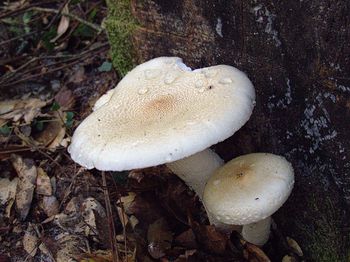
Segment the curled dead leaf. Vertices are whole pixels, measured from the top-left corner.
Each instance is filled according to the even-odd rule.
[[[22,241],[24,250],[28,253],[27,254],[31,256],[32,257],[34,257],[37,251],[38,247],[38,242],[39,240],[36,233],[34,228],[32,224],[30,222],[26,230]]]
[[[51,43],[53,43],[55,42],[66,32],[69,27],[70,20],[68,16],[62,15],[57,29],[57,33],[56,37],[50,40]],[[69,13],[68,5],[65,5],[62,10],[62,13]]]
[[[12,199],[16,198],[15,197],[18,180],[17,178],[11,180],[7,178],[0,178],[0,205],[4,205],[5,204]]]
[[[208,250],[216,254],[225,254],[228,238],[225,234],[224,234],[218,231],[216,231],[215,227],[211,225],[201,225],[194,221],[190,221],[191,226],[199,245],[203,246]]]
[[[166,250],[170,249],[172,240],[173,238],[173,233],[171,232],[167,222],[164,218],[160,218],[153,223],[149,226],[147,234],[148,246],[148,251],[151,256],[156,259],[158,259],[164,256],[166,251]]]
[[[55,96],[55,100],[59,105],[62,111],[66,111],[72,109],[74,105],[75,101],[75,98],[72,91],[68,89],[64,88],[62,88]]]
[[[295,253],[299,256],[303,256],[303,252],[301,248],[297,242],[293,239],[289,237],[286,237],[287,242],[289,246],[293,251]]]
[[[267,255],[265,254],[263,250],[256,246],[242,239],[240,241],[244,248],[243,253],[244,257],[249,261],[260,262],[271,262],[271,261]]]
[[[19,179],[17,186],[16,197],[15,204],[16,202],[16,208],[19,214],[21,219],[24,220],[28,214],[30,209],[36,182],[37,173],[37,169],[32,160],[28,159],[24,159],[17,155],[12,155],[12,163],[18,175]]]
[[[41,168],[37,168],[36,188],[36,193],[41,195],[50,196],[52,195],[52,190],[51,181],[49,177],[45,171]]]
[[[24,100],[25,99],[8,100],[0,102],[0,115],[0,119],[11,120],[15,122],[19,120],[23,117],[26,124],[31,123],[33,119],[39,115],[42,107],[46,106],[49,101],[43,101],[37,98],[29,98]],[[1,113],[2,112],[7,112],[5,113]]]
[[[58,214],[59,212],[59,203],[56,197],[54,196],[44,196],[42,200],[42,206],[45,213],[48,217],[50,217]]]
[[[91,197],[85,199],[82,204],[82,215],[86,224],[88,225],[85,229],[85,234],[88,235],[95,235],[97,234],[96,217],[95,212],[98,213],[99,218],[100,217],[106,217],[106,212],[103,206],[95,199]]]

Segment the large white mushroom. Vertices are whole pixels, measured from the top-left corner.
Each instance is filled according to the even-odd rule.
[[[217,170],[210,178],[205,188],[203,199],[204,204],[214,224],[220,229],[227,230],[230,225],[243,225],[242,235],[245,240],[257,245],[262,245],[266,243],[269,237],[271,221],[270,216],[280,208],[287,199],[291,192],[294,184],[294,173],[291,164],[283,157],[277,155],[266,153],[254,153],[235,158]]]
[[[255,93],[253,86],[245,74],[232,66],[222,65],[199,69],[193,71],[184,64],[180,58],[174,57],[160,57],[139,65],[126,75],[115,88],[109,91],[96,102],[93,113],[82,122],[75,131],[69,149],[72,159],[81,165],[89,169],[121,171],[147,167],[167,163],[168,167],[183,179],[201,198],[207,178],[224,163],[220,157],[208,148],[234,134],[249,118],[254,107]]]

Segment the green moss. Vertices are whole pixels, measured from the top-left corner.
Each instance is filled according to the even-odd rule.
[[[108,16],[105,22],[105,27],[107,31],[108,36],[111,47],[111,56],[113,65],[121,76],[123,76],[134,67],[133,56],[133,49],[131,41],[131,35],[137,26],[136,20],[134,18],[131,13],[130,6],[130,0],[107,0],[108,12]]]
[[[339,220],[338,212],[334,208],[330,199],[326,198],[323,201],[322,209],[321,211],[318,205],[320,200],[314,199],[310,199],[310,210],[312,210],[320,216],[315,217],[312,225],[305,225],[305,222],[298,221],[297,224],[306,234],[306,245],[304,246],[306,253],[310,255],[312,261],[325,262],[344,262],[348,261],[346,248],[349,239],[344,234],[339,226],[342,224]]]

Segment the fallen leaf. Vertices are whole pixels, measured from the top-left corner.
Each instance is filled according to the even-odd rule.
[[[37,98],[30,98],[28,99],[23,99],[9,100],[0,102],[0,108],[2,108],[2,111],[7,113],[1,113],[0,115],[0,119],[7,120],[12,120],[15,122],[19,120],[23,117],[26,124],[27,124],[31,123],[33,119],[39,115],[41,111],[41,108],[47,105],[48,101],[43,101]]]
[[[175,238],[175,243],[179,245],[187,248],[194,249],[198,248],[198,247],[195,236],[192,229],[188,229],[188,230],[183,232]]]
[[[84,243],[87,243],[87,239],[83,238],[82,236],[66,234],[64,233],[62,234],[61,234],[56,237],[59,250],[57,251],[56,260],[58,262],[66,262],[77,261],[79,256],[82,252],[82,250],[87,250],[86,244]]]
[[[99,217],[106,217],[106,212],[102,205],[95,199],[91,197],[85,199],[82,204],[82,215],[86,224],[88,225],[85,229],[85,233],[88,237],[89,234],[94,235],[98,234],[97,230],[96,221],[96,217],[94,212],[98,213]]]
[[[4,205],[6,204],[5,212],[4,216],[10,218],[11,209],[15,200],[16,193],[18,181],[17,177],[10,181],[8,178],[4,178],[0,179],[0,205]]]
[[[32,224],[30,222],[26,230],[22,241],[24,250],[32,257],[34,257],[37,251],[38,247],[38,242],[39,240]]]
[[[293,251],[296,254],[301,257],[303,256],[303,252],[301,248],[297,242],[293,239],[289,237],[286,237],[287,242],[289,246]]]
[[[58,121],[54,120],[55,121],[50,121],[40,133],[36,136],[35,135],[35,140],[41,144],[45,146],[49,145],[57,136],[61,128],[62,124]]]
[[[19,9],[20,8],[24,6],[27,0],[19,0],[21,1],[7,2],[2,3],[4,4],[3,8],[6,10],[14,11]]]
[[[264,251],[259,248],[259,247],[252,244],[242,239],[240,241],[244,248],[243,253],[244,257],[249,261],[256,262],[271,262],[271,261],[268,257],[264,252]]]
[[[0,205],[4,205],[9,201],[12,199],[15,199],[16,189],[18,181],[17,177],[11,180],[10,180],[7,178],[1,178],[0,181]]]
[[[33,160],[27,159],[22,159],[22,157],[12,154],[12,163],[17,173],[19,180],[17,186],[16,198],[15,202],[16,204],[16,208],[19,214],[21,219],[24,220],[28,214],[30,209],[36,182],[37,173],[37,169],[34,164]]]
[[[299,261],[295,258],[289,255],[285,255],[282,259],[282,262],[297,262]]]
[[[44,196],[42,200],[42,206],[45,213],[48,217],[50,217],[58,214],[59,212],[59,203],[56,197],[54,196]]]
[[[45,171],[41,168],[37,168],[36,188],[36,193],[41,195],[50,196],[52,195],[52,190],[51,181],[49,177]]]
[[[201,225],[194,221],[191,221],[190,223],[199,245],[205,247],[207,250],[216,254],[225,254],[228,238],[225,234],[224,234],[218,231],[216,231],[215,227],[212,225]]]
[[[150,225],[149,226],[147,234],[148,246],[148,251],[151,256],[156,259],[158,259],[164,256],[165,255],[165,251],[169,249],[171,247],[171,243],[173,238],[173,234],[170,230],[166,220],[164,218],[160,218]]]
[[[75,98],[72,91],[68,89],[64,88],[63,88],[59,90],[59,91],[55,96],[54,98],[55,100],[58,104],[62,111],[66,111],[72,109],[75,103]]]
[[[50,40],[51,43],[53,43],[55,42],[66,32],[69,27],[70,20],[68,16],[62,15],[61,18],[60,22],[57,29],[57,33],[56,37]],[[69,13],[68,5],[65,5],[62,10],[62,13]]]

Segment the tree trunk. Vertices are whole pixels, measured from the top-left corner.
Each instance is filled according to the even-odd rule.
[[[269,152],[285,156],[294,166],[296,178],[295,188],[289,200],[274,217],[277,223],[287,235],[297,240],[304,250],[307,259],[315,261],[347,261],[349,253],[350,193],[349,152],[350,146],[348,133],[350,129],[350,2],[339,0],[270,1],[264,0],[214,0],[210,1],[172,0],[136,0],[131,2],[132,12],[139,25],[132,35],[132,39],[137,62],[142,62],[158,56],[178,56],[183,58],[185,63],[194,68],[223,64],[232,65],[246,72],[254,84],[257,92],[257,103],[250,121],[232,137],[214,147],[226,161],[241,154],[253,152]]]

